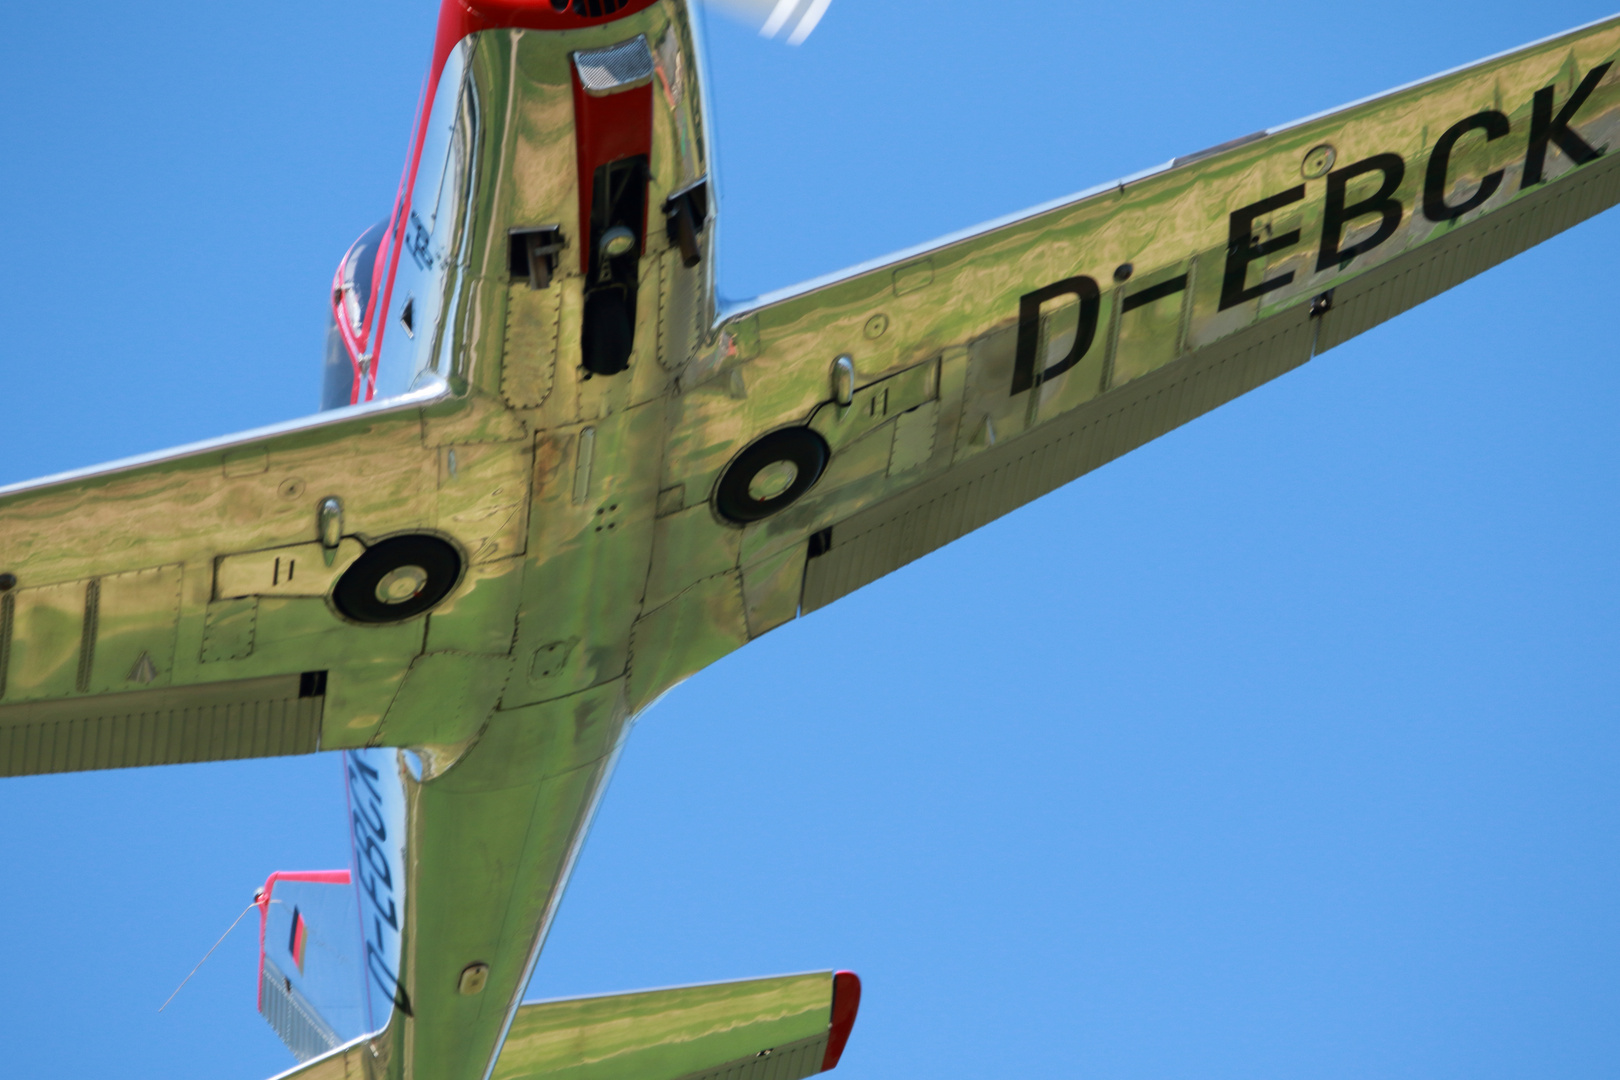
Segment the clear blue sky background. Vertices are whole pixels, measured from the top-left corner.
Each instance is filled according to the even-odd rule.
[[[646,716],[629,744],[531,990],[546,997],[836,966],[859,970],[868,991],[842,1078],[1045,1076],[1156,1080],[1612,1077],[1620,1046],[1620,733],[1616,732],[1619,447],[1615,320],[1620,216],[1590,222],[707,670]],[[13,4],[3,45],[0,480],[8,482],[305,414],[316,402],[327,281],[344,247],[385,210],[397,180],[434,23],[433,2]],[[714,21],[711,49],[723,185],[724,288],[737,298],[796,281],[1599,18],[1602,2],[1301,5],[1144,0],[1134,3],[837,0],[810,44],[795,51]],[[165,1014],[155,1009],[272,870],[346,865],[338,764],[319,758],[0,781],[0,1074],[12,1076],[262,1079],[292,1062],[254,1010],[254,931],[247,921]]]

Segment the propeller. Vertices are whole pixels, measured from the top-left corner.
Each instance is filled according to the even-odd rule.
[[[832,0],[707,0],[708,4],[757,29],[763,38],[785,38],[788,44],[797,46],[806,40],[822,18]]]

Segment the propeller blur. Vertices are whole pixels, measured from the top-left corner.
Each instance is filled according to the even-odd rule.
[[[804,42],[814,30],[830,6],[831,0],[707,0],[711,6],[738,20],[758,29],[761,36],[768,38],[785,38],[788,44],[796,46]]]

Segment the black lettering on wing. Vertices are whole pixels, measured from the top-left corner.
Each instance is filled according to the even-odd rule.
[[[1550,85],[1534,93],[1528,144],[1520,190],[1543,182],[1546,155],[1549,144],[1555,144],[1578,166],[1600,157],[1605,150],[1593,147],[1569,127],[1576,113],[1585,103],[1611,66],[1612,62],[1605,62],[1590,70],[1557,114],[1552,114],[1556,86]]]
[[[1236,210],[1229,215],[1229,235],[1219,310],[1224,311],[1292,283],[1294,276],[1292,271],[1285,272],[1251,287],[1246,285],[1248,267],[1253,262],[1297,244],[1300,238],[1299,229],[1291,230],[1259,243],[1253,237],[1254,224],[1259,218],[1304,199],[1305,187],[1300,185]]]
[[[1317,265],[1317,272],[1344,268],[1356,256],[1367,252],[1388,240],[1398,228],[1402,220],[1403,206],[1394,196],[1404,178],[1405,165],[1399,154],[1381,153],[1329,173],[1323,221],[1323,233]],[[1345,203],[1348,184],[1354,178],[1374,171],[1383,173],[1383,182],[1374,194],[1353,204]],[[1346,247],[1341,247],[1345,227],[1357,218],[1377,213],[1381,221],[1372,235]]]
[[[1426,170],[1422,201],[1424,216],[1434,223],[1457,218],[1477,208],[1495,194],[1503,181],[1505,170],[1497,170],[1482,177],[1478,188],[1472,196],[1454,205],[1446,203],[1451,157],[1456,143],[1466,134],[1475,130],[1484,131],[1487,143],[1508,134],[1510,130],[1509,118],[1498,110],[1486,110],[1454,123],[1437,140]]]
[[[1039,373],[1039,382],[1045,382],[1071,369],[1088,351],[1094,339],[1100,312],[1100,291],[1095,280],[1087,276],[1076,276],[1058,282],[1025,295],[1020,300],[1019,320],[1015,362],[1010,394],[1014,396],[1034,386],[1037,381],[1036,363],[1039,349],[1041,308],[1046,302],[1068,295],[1076,296],[1080,304],[1079,319],[1075,339],[1067,355]]]
[[[1182,291],[1187,287],[1188,274],[1182,274],[1128,296],[1122,301],[1122,312],[1129,312],[1137,308]]]

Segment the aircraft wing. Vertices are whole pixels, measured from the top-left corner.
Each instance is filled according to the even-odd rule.
[[[446,403],[429,390],[382,407],[341,410],[304,421],[0,491],[0,776],[288,754],[366,745],[382,738],[387,716],[409,727],[411,677],[443,683],[433,732],[399,730],[396,745],[475,732],[493,706],[505,673],[513,613],[495,612],[494,646],[480,641],[491,612],[479,608],[480,589],[514,571],[523,548],[530,452],[523,423],[479,408],[479,398]],[[424,644],[422,620],[387,626],[331,616],[331,584],[381,537],[426,527],[457,541],[469,565],[455,569],[451,599],[434,622],[440,640]]]
[[[688,370],[678,446],[694,477],[685,487],[720,491],[727,482],[739,397],[758,432],[795,420],[823,436],[831,455],[819,482],[791,506],[746,526],[737,549],[742,589],[736,628],[717,631],[714,651],[816,609],[1142,444],[1614,204],[1619,198],[1620,92],[1620,21],[1610,19],[1341,109],[1241,138],[1054,204],[856,270],[773,295],[733,314],[713,362]],[[645,674],[636,699],[646,700],[679,673]],[[674,515],[665,525],[672,541],[685,534]],[[703,585],[674,580],[664,594]]]

